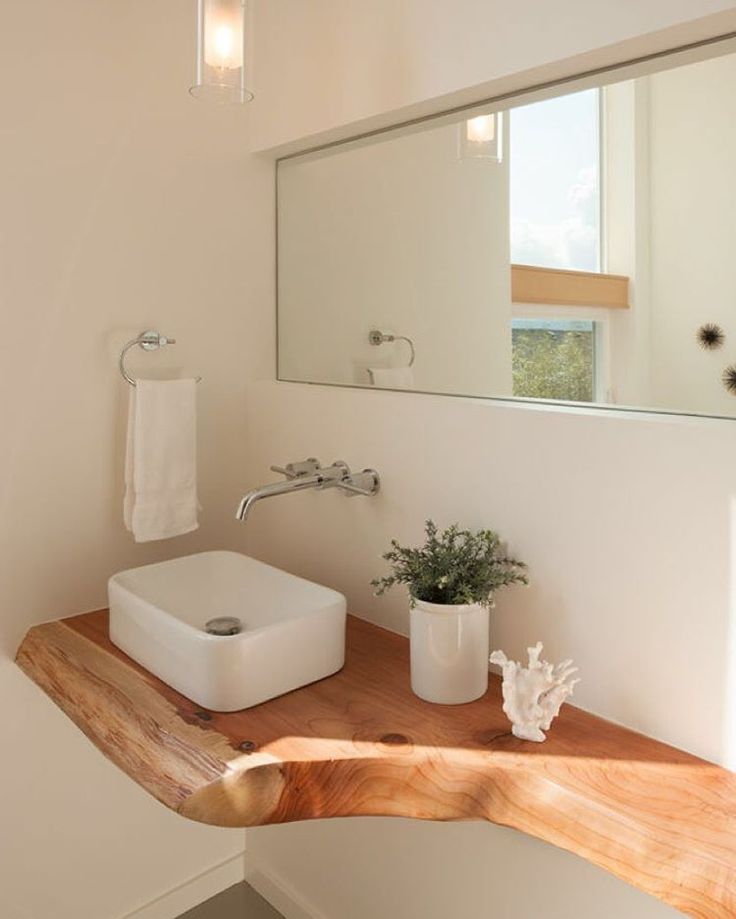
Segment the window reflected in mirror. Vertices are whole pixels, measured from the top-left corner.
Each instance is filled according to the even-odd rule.
[[[596,339],[596,325],[593,321],[556,319],[514,319],[512,323],[512,351],[513,395],[518,397],[581,402],[603,401],[599,390],[596,367],[597,354]]]
[[[576,269],[593,272],[601,270],[601,117],[602,91],[591,89],[517,108],[509,113],[510,157],[510,245],[512,262],[558,269]]]

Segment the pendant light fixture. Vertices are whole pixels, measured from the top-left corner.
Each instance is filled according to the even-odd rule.
[[[247,84],[248,57],[247,52],[248,31],[246,27],[247,0],[198,0],[196,83],[189,90],[195,98],[221,103],[243,103],[251,101],[254,97]]]
[[[503,117],[502,113],[494,113],[480,115],[461,122],[458,127],[458,156],[464,160],[489,160],[501,163],[503,156],[503,146],[502,131]]]

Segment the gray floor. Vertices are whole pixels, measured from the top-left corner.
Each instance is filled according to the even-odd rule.
[[[218,895],[179,917],[179,919],[284,919],[281,915],[246,883],[242,883],[229,888]]]

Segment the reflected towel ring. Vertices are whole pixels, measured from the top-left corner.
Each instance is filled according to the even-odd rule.
[[[137,380],[128,373],[125,364],[125,358],[128,351],[133,347],[137,345],[142,349],[148,351],[153,351],[171,344],[175,344],[176,340],[172,338],[168,338],[156,330],[148,330],[139,334],[136,338],[131,340],[125,344],[121,352],[119,360],[119,366],[120,372],[126,382],[132,386],[137,385]],[[195,382],[200,382],[202,377],[197,377]]]
[[[388,342],[403,341],[408,344],[410,351],[410,359],[407,366],[412,367],[415,361],[416,355],[415,349],[413,341],[409,337],[400,335],[395,335],[388,333],[384,333],[378,330],[371,330],[368,337],[369,343],[375,346]]]

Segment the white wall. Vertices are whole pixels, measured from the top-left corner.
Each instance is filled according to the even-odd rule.
[[[382,492],[373,500],[340,500],[340,494],[307,493],[259,502],[245,529],[251,549],[280,565],[329,583],[347,594],[356,613],[402,633],[408,633],[408,604],[400,591],[383,598],[374,598],[368,581],[386,568],[380,557],[393,535],[403,541],[420,540],[424,519],[494,527],[509,540],[511,551],[530,564],[533,585],[503,593],[493,617],[493,643],[517,655],[539,638],[552,658],[570,655],[581,665],[584,679],[575,696],[583,707],[713,759],[726,759],[730,711],[726,691],[731,665],[727,648],[731,623],[731,496],[735,496],[736,422],[543,409],[456,398],[265,383],[249,387],[248,414],[251,431],[268,428],[269,436],[253,439],[249,461],[254,483],[268,478],[268,464],[317,455],[325,461],[343,457],[355,467],[374,465],[382,475]],[[702,469],[704,456],[712,461],[694,484],[693,469]],[[697,670],[697,681],[680,682],[679,675]]]
[[[317,455],[326,461],[342,457],[355,466],[376,465],[383,477],[383,491],[378,498],[347,500],[336,494],[303,494],[260,503],[247,523],[250,550],[264,559],[342,590],[357,614],[406,633],[408,605],[400,593],[385,599],[372,598],[369,581],[386,567],[379,557],[393,535],[408,542],[420,539],[423,519],[496,527],[531,568],[533,586],[506,592],[493,616],[492,644],[516,655],[541,638],[552,660],[572,655],[583,671],[575,700],[584,707],[705,756],[733,762],[733,658],[729,650],[734,621],[732,601],[736,439],[733,423],[522,409],[469,400],[267,383],[251,387],[248,403],[249,429],[265,433],[253,440],[249,464],[254,484],[269,479],[268,464]],[[339,899],[349,887],[367,906],[355,917],[370,916],[365,860],[354,855],[353,846],[373,846],[376,859],[384,847],[382,832],[407,840],[403,865],[380,876],[384,894],[409,903],[409,888],[422,873],[424,831],[427,846],[436,845],[431,829],[412,829],[388,820],[365,829],[352,822],[339,831],[319,824],[248,834],[249,846],[295,888],[311,877],[304,892],[330,919],[341,916]],[[426,897],[441,903],[448,885],[458,896],[458,916],[475,916],[485,903],[484,878],[469,886],[462,882],[464,862],[480,843],[504,898],[516,868],[504,834],[489,826],[484,835],[469,827],[448,837],[444,875],[425,872]],[[627,916],[667,915],[665,908],[632,895]],[[574,883],[591,886],[586,895],[603,897],[608,881],[587,870]],[[553,914],[566,915],[563,891],[550,892]],[[498,915],[527,919],[521,904]],[[540,871],[554,873],[532,846],[528,857],[540,860]],[[624,915],[616,898],[602,915]],[[341,878],[340,890],[325,881],[325,871]],[[397,919],[417,916],[407,907],[392,914]]]
[[[503,0],[376,0],[368,5],[360,0],[272,0],[256,3],[257,55],[257,94],[253,140],[256,150],[283,145],[304,146],[302,139],[363,120],[369,126],[398,121],[397,111],[409,116],[449,107],[438,100],[451,93],[456,101],[470,102],[520,88],[704,38],[729,32],[736,25],[736,11],[731,0],[630,0],[557,0],[553,4],[532,0],[518,0],[511,6]]]
[[[672,919],[680,914],[578,858],[515,831],[482,823],[425,823],[401,819],[353,818],[248,830],[248,850],[257,852],[257,864],[271,873],[269,880],[299,893],[294,899],[303,909],[295,911],[288,900],[281,907],[286,919],[500,919]]]
[[[367,340],[370,329],[409,336],[415,344],[414,389],[485,395],[511,392],[508,156],[500,163],[459,159],[458,132],[466,126],[463,122],[360,144],[282,163],[279,169],[279,355],[281,376],[287,379],[370,385],[369,367],[405,366],[409,358],[407,344],[371,346]]]
[[[11,662],[18,642],[31,623],[105,605],[107,575],[120,568],[223,543],[242,480],[242,400],[246,381],[269,374],[272,360],[263,343],[272,337],[272,166],[244,155],[250,133],[242,111],[211,109],[187,96],[194,57],[193,6],[173,0],[71,0],[61,3],[42,1],[4,5],[0,44],[0,595],[0,696],[4,718],[0,754],[0,913],[3,919],[116,919],[243,849],[243,833],[200,827],[172,815],[110,765]],[[151,325],[180,341],[167,355],[131,355],[131,366],[142,372],[170,366],[201,375],[201,497],[204,508],[200,533],[160,545],[136,547],[121,526],[121,451],[126,391],[115,366],[121,343]]]
[[[385,490],[375,501],[346,501],[336,494],[303,494],[262,503],[250,519],[241,544],[262,557],[345,590],[353,610],[373,620],[405,631],[406,607],[401,597],[373,599],[367,581],[383,568],[379,556],[391,536],[417,540],[425,517],[497,527],[532,567],[533,587],[506,593],[493,620],[493,643],[515,654],[536,638],[545,640],[551,657],[571,654],[583,668],[577,701],[590,709],[715,759],[734,764],[733,659],[734,509],[736,444],[732,422],[549,411],[447,398],[267,383],[249,388],[250,470],[253,484],[266,479],[268,464],[312,455],[380,468]],[[260,46],[273,95],[258,117],[263,146],[309,135],[477,83],[541,65],[725,8],[725,3],[687,2],[515,4],[409,2],[373,5],[326,2],[304,5],[277,0],[262,12]],[[438,826],[379,820],[320,823],[248,831],[249,848],[264,865],[314,904],[327,919],[363,919],[382,913],[397,918],[494,915],[523,919],[530,915],[663,917],[674,912],[577,860],[492,826]],[[585,57],[589,65],[672,44],[672,34],[632,41]],[[719,28],[712,24],[678,31],[679,41]],[[558,72],[578,66],[564,62]]]

